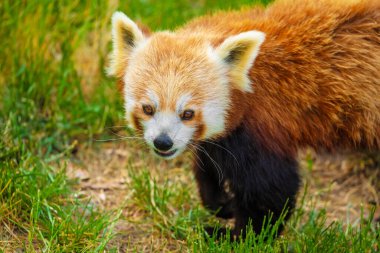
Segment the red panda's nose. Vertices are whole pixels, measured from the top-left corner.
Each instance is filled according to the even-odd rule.
[[[168,151],[173,145],[173,143],[170,137],[166,134],[160,134],[153,142],[156,149],[163,151]]]

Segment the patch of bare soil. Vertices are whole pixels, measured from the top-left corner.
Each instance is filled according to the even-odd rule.
[[[305,207],[307,209],[314,206],[319,209],[326,209],[327,221],[329,223],[336,220],[344,221],[345,223],[356,224],[362,215],[368,218],[373,208],[377,210],[374,215],[375,219],[380,217],[380,196],[379,192],[380,186],[380,162],[379,155],[360,153],[316,154],[310,150],[300,155],[301,170],[307,189],[306,199],[308,202]]]
[[[69,178],[80,180],[77,186],[78,194],[90,197],[92,202],[97,206],[98,210],[114,210],[120,208],[122,209],[122,216],[117,223],[115,227],[117,234],[110,244],[110,248],[117,247],[121,252],[134,251],[135,249],[139,252],[163,252],[168,251],[172,252],[179,251],[183,246],[184,242],[178,241],[161,234],[154,225],[143,221],[147,214],[136,205],[133,197],[135,189],[133,189],[129,169],[137,170],[145,168],[149,168],[152,177],[157,178],[159,183],[168,178],[177,183],[191,181],[191,174],[189,169],[190,159],[186,154],[183,158],[167,161],[154,157],[145,146],[138,143],[108,143],[91,148],[79,151],[77,157],[67,162],[67,173]]]
[[[111,210],[117,208],[122,208],[122,218],[116,223],[116,230],[118,234],[111,242],[111,246],[116,247],[122,252],[136,249],[140,252],[151,251],[179,251],[184,246],[184,242],[177,241],[160,234],[158,230],[151,224],[144,223],[144,218],[147,214],[135,205],[132,198],[134,194],[128,169],[148,168],[151,173],[158,177],[182,177],[181,181],[190,184],[194,184],[190,170],[191,158],[187,155],[174,161],[167,162],[154,157],[142,144],[118,143],[107,143],[88,149],[80,150],[76,159],[68,161],[68,177],[79,179],[78,190],[80,194],[91,196],[92,200],[100,210]],[[375,206],[379,207],[380,199],[379,193],[380,165],[366,155],[356,154],[315,155],[312,151],[307,151],[300,154],[301,173],[307,190],[304,207],[308,211],[315,208],[326,208],[328,222],[339,220],[346,223],[355,224],[362,214],[367,217],[371,209]],[[198,192],[194,189],[194,199]],[[375,217],[380,217],[379,213],[375,213]],[[299,198],[303,197],[301,189]]]

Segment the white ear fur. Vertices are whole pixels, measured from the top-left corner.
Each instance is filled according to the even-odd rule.
[[[125,67],[127,63],[128,57],[133,49],[140,43],[144,41],[145,38],[142,32],[134,22],[130,19],[122,12],[115,12],[112,17],[112,32],[113,50],[111,56],[111,60],[109,68],[107,70],[108,75],[120,77],[121,73],[123,73]]]
[[[233,84],[236,85],[237,88],[247,92],[252,92],[253,90],[248,75],[249,71],[253,64],[255,59],[258,55],[261,44],[265,41],[265,35],[263,32],[255,31],[250,31],[248,32],[244,32],[237,35],[232,36],[228,38],[220,45],[216,48],[216,52],[219,56],[229,68],[229,74],[232,79]]]

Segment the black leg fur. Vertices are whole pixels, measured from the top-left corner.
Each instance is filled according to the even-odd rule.
[[[209,209],[215,213],[217,217],[228,219],[233,217],[234,208],[233,197],[229,195],[226,191],[224,186],[226,181],[220,178],[222,174],[218,174],[217,170],[215,169],[214,165],[210,166],[211,165],[207,163],[203,163],[201,168],[198,165],[194,167],[195,177],[197,181],[201,199],[204,206]]]
[[[200,143],[201,148],[196,152],[202,162],[195,166],[195,175],[197,180],[202,201],[204,205],[214,211],[220,210],[217,215],[224,218],[235,217],[235,229],[230,233],[234,236],[244,235],[246,226],[251,219],[254,232],[260,233],[264,221],[264,217],[270,213],[272,214],[271,224],[274,224],[279,218],[285,206],[288,208],[288,212],[287,219],[295,204],[295,197],[299,187],[300,182],[298,171],[297,161],[292,157],[281,157],[268,151],[258,143],[256,139],[247,132],[244,127],[240,127],[227,137],[216,141],[213,143],[208,142]],[[227,182],[231,192],[227,192],[224,186]],[[222,179],[219,178],[219,173],[222,173]],[[221,171],[218,173],[218,165]]]

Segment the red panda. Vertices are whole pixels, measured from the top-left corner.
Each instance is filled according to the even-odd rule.
[[[110,75],[115,76],[122,85],[127,120],[133,128],[143,134],[146,142],[158,156],[168,159],[175,157],[188,147],[194,149],[198,160],[193,167],[203,204],[224,218],[235,218],[235,226],[231,233],[235,236],[244,235],[246,226],[251,219],[254,231],[260,233],[265,216],[271,214],[271,225],[278,220],[285,206],[288,210],[288,217],[295,204],[295,198],[300,184],[296,154],[298,149],[309,146],[317,150],[358,149],[380,150],[380,0],[279,0],[266,8],[258,7],[229,12],[221,12],[193,20],[175,31],[166,31],[149,34],[122,13],[116,12],[112,19],[113,50],[108,71]]]

